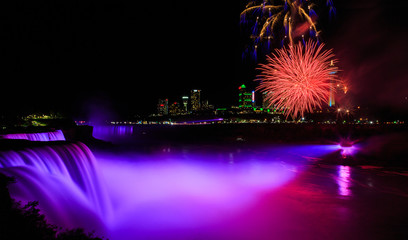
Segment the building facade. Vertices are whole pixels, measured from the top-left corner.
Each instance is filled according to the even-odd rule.
[[[168,99],[159,99],[157,107],[157,111],[158,115],[168,115],[169,111],[168,103]]]
[[[190,96],[191,102],[191,110],[194,111],[199,111],[201,108],[201,90],[199,90],[193,89],[195,90],[191,90],[191,98]]]
[[[180,104],[177,102],[172,103],[169,107],[169,114],[172,115],[177,115],[182,113],[182,109],[180,108]]]
[[[336,83],[333,79],[331,80],[330,81],[330,89],[328,102],[328,106],[330,107],[334,107],[336,103],[335,102]],[[334,71],[329,74],[333,75],[337,73],[337,72],[338,71]],[[330,64],[330,66],[334,66],[333,59]]]
[[[187,96],[182,96],[182,104],[183,110],[186,114],[188,111],[188,105],[189,97]]]
[[[238,105],[240,109],[250,109],[254,107],[255,105],[255,91],[251,91],[247,89],[247,87],[243,84],[238,88],[239,92]]]

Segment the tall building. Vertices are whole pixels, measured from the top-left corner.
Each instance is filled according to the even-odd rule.
[[[191,90],[191,110],[194,111],[199,111],[201,108],[201,98],[200,93],[201,95],[201,90]]]
[[[188,111],[188,103],[189,97],[187,96],[182,96],[183,111],[187,113]]]
[[[207,100],[203,100],[201,106],[201,110],[213,110],[214,108],[214,106],[208,103],[210,102]]]
[[[172,115],[176,115],[181,113],[180,104],[177,102],[172,103],[169,107],[169,114]]]
[[[270,103],[268,99],[269,92],[267,91],[266,91],[262,93],[262,107],[265,109],[273,109],[273,106],[270,106]]]
[[[239,108],[244,109],[249,109],[254,107],[255,105],[255,92],[253,91],[249,91],[243,83],[238,89],[239,91]]]
[[[330,107],[334,107],[335,105],[335,88],[334,84],[336,84],[334,80],[331,80],[330,84],[332,85],[330,89],[329,97],[328,102],[328,106]],[[330,64],[330,66],[334,66],[333,59]],[[332,75],[337,73],[337,71],[334,71],[330,73]]]
[[[159,115],[168,115],[168,109],[169,111],[168,104],[168,99],[162,100],[164,99],[159,99],[157,107],[157,111]]]

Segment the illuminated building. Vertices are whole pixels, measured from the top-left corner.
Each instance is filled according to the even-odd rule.
[[[188,112],[188,103],[189,97],[187,96],[182,96],[183,111],[186,112]]]
[[[169,114],[172,115],[176,115],[180,113],[181,113],[180,104],[177,102],[175,102],[169,106]]]
[[[157,107],[157,111],[159,115],[168,115],[169,110],[168,105],[168,99],[162,100],[164,99],[159,99]]]
[[[267,110],[272,109],[270,110],[274,109],[273,104],[271,107],[267,98],[267,97],[270,93],[271,94],[273,93],[271,92],[266,91],[262,93],[262,108],[267,109]]]
[[[201,110],[208,110],[209,108],[209,104],[208,100],[203,100],[201,106]]]
[[[335,90],[333,86],[330,89],[329,97],[328,102],[328,106],[330,107],[334,107],[335,105]],[[332,79],[330,84],[333,85],[335,84],[334,79],[333,81]],[[333,61],[333,59],[330,64],[330,66],[334,66]],[[332,75],[337,73],[337,71],[334,71],[329,74],[333,74]]]
[[[194,111],[199,111],[201,108],[201,98],[200,96],[201,90],[191,90],[191,110]]]
[[[255,92],[253,91],[249,91],[243,83],[238,89],[239,89],[239,104],[238,104],[240,109],[250,109],[254,107],[255,103]]]
[[[213,110],[214,108],[214,106],[208,103],[210,102],[207,100],[203,100],[201,106],[201,110]]]

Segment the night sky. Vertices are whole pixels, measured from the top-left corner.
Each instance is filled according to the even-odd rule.
[[[77,119],[101,115],[105,117],[126,117],[138,114],[154,113],[158,98],[168,98],[173,102],[194,88],[202,89],[203,97],[217,107],[226,107],[236,104],[237,88],[243,82],[254,88],[255,64],[243,63],[241,56],[248,39],[239,23],[239,16],[247,1],[229,0],[212,2],[176,0],[170,1],[113,1],[99,0],[19,1],[1,1],[0,6],[0,39],[1,43],[0,64],[2,76],[1,115],[9,115],[45,111],[61,112]],[[405,13],[408,5],[405,1],[369,0],[334,0],[338,15],[334,21],[328,22],[324,16],[328,12],[321,12],[318,27],[322,32],[322,39],[329,48],[333,48],[342,70],[340,77],[347,80],[350,86],[349,95],[355,105],[368,106],[382,114],[404,113],[408,110],[407,57],[408,21]]]

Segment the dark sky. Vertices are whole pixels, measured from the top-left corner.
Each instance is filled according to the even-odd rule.
[[[335,33],[330,36],[329,42],[330,47],[334,48],[340,67],[343,71],[340,76],[350,83],[350,96],[356,104],[370,107],[373,111],[377,111],[381,114],[395,114],[408,116],[408,73],[407,69],[408,57],[408,24],[406,12],[408,1],[364,0],[360,1],[348,1],[340,6]]]
[[[168,98],[173,102],[194,88],[202,89],[204,97],[217,107],[235,105],[237,86],[244,82],[253,86],[255,64],[242,63],[241,56],[246,39],[239,24],[239,15],[247,1],[227,0],[212,2],[178,0],[138,1],[78,0],[43,1],[16,0],[0,2],[0,39],[1,43],[0,64],[2,79],[1,111],[3,115],[36,111],[60,111],[78,118],[84,118],[97,114],[115,116],[154,113],[158,98]],[[334,2],[337,8],[336,21],[329,22],[322,16],[319,28],[323,31],[323,40],[336,54],[342,71],[341,76],[350,82],[350,96],[357,105],[375,106],[394,111],[406,111],[408,91],[406,66],[407,60],[407,19],[404,15],[408,5],[403,1],[371,0],[344,0]]]

